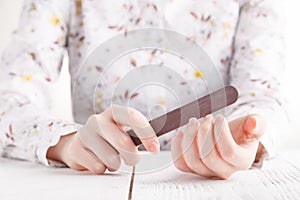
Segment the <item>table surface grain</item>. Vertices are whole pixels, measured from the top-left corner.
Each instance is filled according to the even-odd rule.
[[[262,169],[253,169],[236,173],[226,181],[222,180],[207,180],[195,175],[182,173],[175,169],[171,163],[170,152],[163,152],[153,155],[148,155],[143,157],[140,165],[136,165],[136,172],[132,196],[133,199],[239,199],[300,199],[300,151],[293,151],[283,153],[275,158],[265,161]],[[131,167],[122,166],[121,171],[113,173],[108,173],[104,175],[93,175],[88,172],[81,172],[65,168],[54,168],[28,162],[0,158],[0,199],[28,199],[32,200],[39,199],[70,199],[74,200],[89,199],[127,199],[128,195],[130,180]]]

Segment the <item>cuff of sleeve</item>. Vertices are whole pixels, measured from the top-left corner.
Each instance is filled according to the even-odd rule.
[[[64,164],[56,161],[51,161],[47,159],[46,155],[49,148],[56,145],[59,141],[61,137],[72,133],[77,132],[78,128],[77,130],[76,124],[69,123],[67,124],[63,124],[54,131],[49,138],[49,142],[38,147],[36,154],[37,157],[40,162],[45,165],[48,166],[62,167],[65,166]]]
[[[269,159],[275,157],[277,154],[277,150],[271,139],[270,137],[269,139],[269,135],[265,134],[264,134],[260,140],[260,142],[262,146],[262,150],[260,153],[256,155],[255,160],[252,165],[252,168],[262,168],[263,164],[263,162],[267,159]]]
[[[269,155],[267,151],[261,142],[262,148],[259,153],[256,154],[255,159],[252,164],[251,168],[262,168],[264,162],[268,157],[269,159]]]
[[[265,134],[261,137],[260,142],[263,146],[263,149],[266,155],[265,154],[265,158],[272,158],[276,156],[277,155],[277,151],[276,146],[275,146],[273,141],[270,137],[270,134]]]

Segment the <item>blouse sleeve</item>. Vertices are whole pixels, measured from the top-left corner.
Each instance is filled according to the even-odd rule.
[[[283,34],[284,28],[283,26],[284,22],[282,18],[282,3],[285,1],[275,0],[255,0],[253,1],[247,1],[241,4],[240,9],[240,14],[232,49],[233,56],[229,72],[231,79],[231,84],[236,86],[239,90],[240,94],[238,102],[228,110],[229,118],[233,119],[248,114],[259,114],[265,117],[268,123],[267,131],[260,140],[269,156],[273,156],[276,151],[276,145],[286,132],[287,128],[286,100],[283,97],[282,83],[284,64],[284,41]]]
[[[25,0],[17,30],[14,32],[12,40],[3,53],[0,68],[0,146],[2,156],[44,163],[45,165],[49,165],[46,155],[48,148],[56,144],[62,135],[68,134],[76,131],[76,127],[74,123],[68,122],[51,117],[49,113],[51,106],[51,97],[49,93],[54,81],[58,77],[62,63],[63,54],[65,49],[68,29],[69,0]]]

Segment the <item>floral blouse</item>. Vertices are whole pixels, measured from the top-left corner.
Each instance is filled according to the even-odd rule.
[[[224,82],[237,87],[240,95],[238,101],[226,109],[226,116],[229,120],[252,113],[264,115],[270,124],[261,141],[270,156],[275,152],[274,145],[286,128],[285,101],[282,96],[281,81],[284,62],[283,22],[281,17],[281,0],[118,0],[25,0],[18,28],[14,33],[11,42],[3,53],[0,72],[0,146],[3,156],[50,164],[46,157],[47,148],[57,144],[61,136],[75,132],[78,124],[84,124],[89,116],[102,111],[111,104],[112,99],[130,99],[130,106],[140,110],[148,119],[177,107],[176,101],[170,93],[158,86],[144,87],[134,92],[122,87],[124,95],[113,96],[112,92],[126,72],[147,64],[163,64],[170,67],[182,76],[197,91],[197,95],[202,96],[206,94],[205,79],[201,71],[196,71],[187,64],[162,50],[148,50],[133,52],[119,59],[112,64],[110,73],[105,75],[100,85],[89,80],[89,75],[101,75],[106,70],[96,62],[86,69],[85,76],[77,84],[76,92],[72,91],[74,121],[67,121],[48,116],[51,105],[51,96],[48,92],[59,75],[65,49],[69,56],[69,66],[72,82],[76,81],[76,75],[83,61],[95,47],[117,34],[140,28],[163,28],[175,31],[194,41],[204,49],[214,62]],[[160,139],[162,149],[169,149],[173,131]],[[184,89],[185,84],[173,82],[178,88],[182,87],[182,93],[187,102],[194,99]]]

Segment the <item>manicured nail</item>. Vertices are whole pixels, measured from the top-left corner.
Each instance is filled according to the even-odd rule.
[[[245,122],[244,129],[251,134],[255,134],[257,131],[257,118],[254,116],[250,116],[248,117],[247,117]]]
[[[219,114],[214,118],[213,122],[215,122],[217,119],[220,123],[224,123],[225,119],[225,117],[223,115]]]
[[[159,150],[159,146],[157,142],[152,142],[149,146],[149,150],[152,152],[157,152]]]
[[[254,119],[255,123],[254,128],[251,130],[255,133],[256,133],[258,129],[258,121],[257,116],[253,115],[252,118]]]
[[[190,118],[188,124],[190,126],[196,125],[197,121],[197,119],[195,118]]]
[[[176,137],[180,137],[183,136],[183,132],[179,131],[175,134]]]
[[[205,121],[207,121],[211,122],[213,120],[213,116],[210,114],[205,117]]]
[[[247,132],[246,137],[248,139],[253,139],[257,138],[257,120],[255,116],[251,116],[251,118],[247,118],[246,121],[247,119],[246,123],[247,123],[246,125],[248,126],[246,130],[247,130],[248,134]]]
[[[148,126],[148,124],[149,124],[147,120],[140,112],[134,111],[130,111],[130,117],[132,121],[133,119],[134,124],[140,128],[144,128]]]

